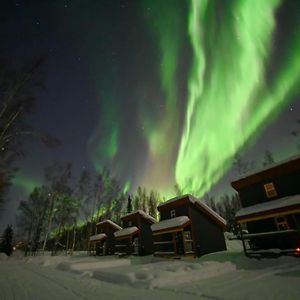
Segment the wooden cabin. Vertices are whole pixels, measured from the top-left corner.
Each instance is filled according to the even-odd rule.
[[[236,215],[236,220],[242,229],[247,229],[248,233],[243,235],[241,230],[241,236],[243,243],[245,254],[250,255],[260,254],[264,252],[270,252],[270,249],[280,249],[280,253],[300,253],[300,155],[292,158],[235,181],[231,183],[232,187],[238,192],[242,208]]]
[[[147,255],[153,253],[153,245],[152,238],[151,225],[157,223],[156,219],[142,211],[143,210],[139,210],[132,213],[126,215],[121,218],[123,225],[123,229],[115,232],[114,234],[116,241],[115,250],[116,248],[115,254],[122,255],[132,255],[130,254],[139,255]]]
[[[159,222],[151,226],[155,251],[154,255],[171,256],[185,255],[200,256],[207,253],[226,250],[225,238],[223,233],[226,226],[226,221],[214,211],[204,203],[199,201],[191,195],[185,195],[173,198],[159,205],[158,208],[161,218]]]
[[[105,220],[96,224],[96,234],[90,237],[90,250],[92,254],[101,255],[110,255],[114,254],[115,250],[115,238],[114,233],[122,229],[120,226],[110,220]]]

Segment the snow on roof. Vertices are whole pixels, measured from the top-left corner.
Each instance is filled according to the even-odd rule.
[[[164,220],[152,225],[151,224],[151,229],[153,232],[176,227],[181,227],[190,221],[190,219],[186,216],[180,216],[173,218]]]
[[[138,213],[139,214],[142,216],[144,217],[142,218],[148,219],[150,222],[155,223],[157,222],[157,220],[143,211],[144,210],[137,210],[122,217],[122,219]]]
[[[195,204],[199,206],[203,209],[213,217],[216,219],[225,226],[226,226],[227,223],[225,219],[223,218],[217,213],[207,205],[203,202],[199,201],[195,201]]]
[[[274,168],[287,163],[300,159],[300,155],[295,155],[283,160],[282,160],[278,162],[271,164],[271,165],[253,172],[247,173],[244,176],[237,178],[236,177],[233,181],[232,179],[232,183],[238,181],[242,180],[257,174]]]
[[[190,194],[186,194],[184,195],[178,196],[170,199],[166,201],[159,204],[158,207],[159,207],[169,204],[173,202],[175,202],[180,199],[187,198],[188,198],[188,200],[192,203],[193,203],[198,200],[193,196]]]
[[[240,209],[236,214],[236,217],[242,217],[256,213],[259,213],[268,211],[272,210],[286,207],[295,205],[300,204],[300,194],[297,195],[285,197],[279,199],[261,203]]]
[[[96,241],[104,239],[107,237],[105,233],[100,233],[102,234],[98,234],[90,236],[90,241]]]
[[[123,237],[129,235],[131,235],[138,232],[140,230],[137,227],[133,226],[134,227],[130,227],[122,229],[118,231],[114,232],[114,236],[117,238],[119,237]]]
[[[103,220],[105,221],[98,222],[96,225],[96,226],[105,224],[106,223],[110,224],[110,225],[119,230],[120,230],[123,228],[121,227],[115,223],[110,220]]]
[[[199,207],[203,210],[205,211],[214,218],[218,220],[222,225],[226,226],[226,221],[218,214],[202,201],[200,201],[196,198],[190,194],[184,194],[186,195],[179,196],[171,199],[165,202],[161,203],[158,207],[163,206],[184,198],[188,198],[188,200],[189,202],[194,204]]]

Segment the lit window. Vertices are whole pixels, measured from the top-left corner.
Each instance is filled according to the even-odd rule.
[[[286,216],[278,216],[280,217],[276,217],[275,220],[277,228],[279,231],[282,230],[286,230],[290,229],[289,226]]]
[[[176,216],[176,211],[175,210],[171,210],[170,213],[171,218],[177,217]]]
[[[272,182],[270,183],[264,184],[264,187],[266,195],[269,198],[276,197],[277,195],[277,193],[273,183]]]

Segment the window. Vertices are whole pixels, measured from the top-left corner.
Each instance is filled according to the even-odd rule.
[[[270,183],[264,184],[264,187],[266,195],[269,198],[276,197],[277,195],[277,193],[273,183],[272,182]]]
[[[131,227],[132,225],[132,221],[128,221],[128,227]]]
[[[176,216],[176,211],[175,210],[171,210],[170,213],[171,218],[177,217]]]
[[[275,218],[275,222],[278,230],[280,231],[281,230],[286,230],[290,229],[286,216],[280,216]]]

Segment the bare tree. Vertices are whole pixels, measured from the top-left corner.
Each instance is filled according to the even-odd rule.
[[[262,162],[263,167],[268,167],[274,164],[275,162],[274,157],[273,159],[273,154],[270,150],[266,150],[264,154],[264,158],[263,163]]]
[[[46,231],[48,214],[50,214],[50,205],[49,192],[48,187],[42,186],[40,187],[36,187],[30,195],[28,201],[21,201],[19,208],[20,212],[18,216],[19,221],[18,224],[23,227],[19,229],[23,230],[23,234],[27,234],[27,244],[30,244],[31,251],[37,251],[42,234]]]
[[[234,158],[233,165],[233,167],[239,175],[243,175],[252,171],[255,167],[255,162],[253,161],[249,161],[243,160],[241,156],[238,154],[236,154]]]
[[[26,116],[33,111],[35,103],[35,93],[36,89],[41,87],[44,80],[41,68],[45,60],[41,58],[32,61],[22,68],[15,70],[8,61],[0,58],[0,204],[4,199],[4,193],[10,181],[12,175],[16,170],[14,164],[17,158],[24,153],[21,152],[23,137],[33,137],[37,138],[48,147],[55,147],[60,143],[59,140],[44,132],[30,126],[26,122]]]

